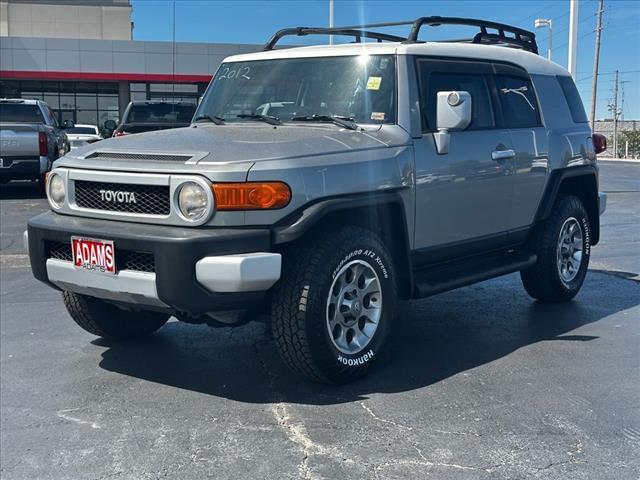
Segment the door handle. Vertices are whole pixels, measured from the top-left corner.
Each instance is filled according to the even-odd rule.
[[[494,161],[505,160],[509,159],[514,158],[516,154],[515,154],[514,150],[510,149],[506,149],[508,150],[496,150],[492,152],[492,158]]]

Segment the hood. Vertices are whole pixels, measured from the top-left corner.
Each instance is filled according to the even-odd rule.
[[[256,123],[222,125],[204,124],[177,129],[142,133],[107,139],[78,149],[56,162],[56,166],[133,171],[216,172],[247,171],[257,162],[288,159],[303,159],[309,157],[342,153],[356,153],[365,150],[378,149],[406,145],[411,139],[404,129],[395,125],[368,128],[365,132],[345,129],[329,124],[308,124],[274,126]]]
[[[406,143],[407,139],[388,128],[378,128],[363,132],[344,129],[330,125],[283,125],[278,127],[247,124],[237,125],[204,125],[123,136],[104,140],[92,147],[77,151],[75,155],[87,156],[96,151],[106,152],[157,153],[170,153],[190,156],[192,160],[197,156],[197,163],[215,163],[254,162],[268,160],[303,157],[394,146]]]

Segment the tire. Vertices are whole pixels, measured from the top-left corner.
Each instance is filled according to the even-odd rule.
[[[273,288],[271,326],[274,339],[281,356],[291,370],[311,380],[329,383],[344,383],[360,377],[368,371],[379,355],[393,323],[397,302],[397,291],[392,258],[382,241],[373,233],[362,228],[338,226],[324,227],[324,233],[315,232],[305,237],[284,254],[282,279]]]
[[[581,201],[578,197],[567,195],[561,195],[557,200],[550,218],[542,225],[535,238],[536,242],[538,259],[536,264],[528,269],[521,272],[521,276],[524,287],[531,297],[544,302],[561,302],[568,301],[575,297],[581,288],[587,273],[591,250],[589,217]]]
[[[74,321],[87,332],[103,338],[115,340],[123,340],[143,337],[151,334],[163,326],[169,320],[169,315],[160,313],[139,311],[128,311],[120,309],[113,305],[96,298],[65,291],[63,295],[64,303],[68,312]]]

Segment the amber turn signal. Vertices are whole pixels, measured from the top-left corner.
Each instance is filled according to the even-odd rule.
[[[215,197],[216,205],[216,210],[220,211],[231,210],[254,210],[277,209],[285,207],[291,201],[291,191],[288,185],[282,182],[250,182],[246,183],[218,183],[212,184],[212,189]]]

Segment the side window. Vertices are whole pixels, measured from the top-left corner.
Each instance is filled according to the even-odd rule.
[[[51,111],[50,107],[47,107],[48,116],[49,116],[51,124],[55,127],[59,127],[59,125],[55,114]]]
[[[540,119],[537,102],[531,83],[528,79],[513,76],[504,76],[498,75],[496,78],[497,87],[505,122],[505,126],[509,128],[520,128],[535,127],[540,125]]]
[[[495,123],[491,99],[486,77],[482,74],[435,72],[421,72],[421,107],[423,114],[424,130],[436,131],[437,117],[436,113],[437,93],[441,91],[466,91],[472,96],[472,119],[468,129],[485,129],[495,127]]]
[[[47,105],[42,105],[42,103],[39,107],[41,110],[44,119],[44,123],[47,125],[55,126],[56,124],[55,117]]]
[[[571,77],[563,76],[556,76],[557,79],[563,92],[573,119],[574,123],[587,123],[588,121],[583,104],[577,89],[573,80]]]

